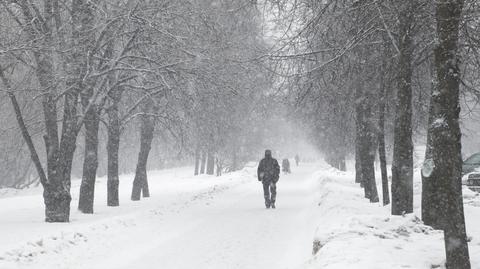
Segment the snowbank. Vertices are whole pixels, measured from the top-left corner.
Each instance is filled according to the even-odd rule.
[[[0,269],[27,268],[88,268],[78,265],[78,257],[82,255],[94,257],[106,249],[114,249],[116,240],[130,242],[133,234],[141,238],[148,238],[146,233],[156,229],[157,222],[167,216],[174,216],[193,204],[208,204],[213,196],[245,181],[255,181],[253,168],[246,168],[240,171],[226,174],[220,177],[204,175],[193,177],[193,168],[188,167],[149,172],[149,183],[152,197],[135,202],[129,200],[134,175],[122,175],[120,179],[120,207],[106,207],[106,177],[97,178],[95,194],[95,214],[82,214],[76,210],[78,199],[80,180],[72,180],[71,223],[44,223],[44,211],[41,187],[13,192],[4,192],[0,199],[0,213],[2,217],[0,221]]]
[[[402,216],[390,216],[390,206],[383,207],[379,204],[371,204],[363,196],[363,191],[354,181],[354,174],[326,167],[324,172],[319,175],[318,197],[320,216],[319,223],[313,245],[314,256],[307,264],[305,268],[339,269],[344,268],[359,268],[377,269],[394,268],[444,268],[445,258],[443,238],[443,232],[436,230],[424,225],[420,219],[420,208],[421,180],[418,166],[415,172],[414,186],[415,198],[415,213]],[[467,231],[472,240],[469,245],[472,264],[472,268],[480,268],[480,207],[480,196],[466,189],[464,190],[466,209]],[[381,185],[377,187],[381,195]]]

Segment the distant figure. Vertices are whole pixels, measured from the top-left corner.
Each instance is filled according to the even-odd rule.
[[[291,173],[289,160],[286,158],[282,160],[282,171],[286,174]]]
[[[300,159],[298,154],[296,154],[295,157],[296,166],[299,166],[299,163]]]
[[[271,150],[265,150],[265,156],[260,162],[257,171],[258,180],[262,182],[263,186],[264,195],[266,208],[275,208],[276,194],[276,184],[279,180],[280,168],[278,163],[276,159],[272,158]]]

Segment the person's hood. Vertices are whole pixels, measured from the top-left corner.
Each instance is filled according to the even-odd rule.
[[[272,158],[272,155],[271,150],[266,150],[265,153],[265,158],[267,159]]]

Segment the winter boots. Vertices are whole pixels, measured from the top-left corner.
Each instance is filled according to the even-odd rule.
[[[267,201],[266,200],[265,205],[268,210],[270,208],[275,209],[276,207],[275,208],[275,203],[274,201],[270,202],[271,201]]]

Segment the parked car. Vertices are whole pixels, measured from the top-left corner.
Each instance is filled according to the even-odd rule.
[[[464,162],[463,160],[462,171],[462,175],[465,175],[472,172],[477,168],[480,168],[480,153],[476,153],[468,157]]]
[[[467,187],[473,191],[480,192],[480,168],[476,170],[463,176],[462,179],[462,184],[467,186]]]
[[[467,187],[473,191],[480,192],[480,153],[475,153],[468,158],[463,162],[462,169],[462,184],[467,186]]]

